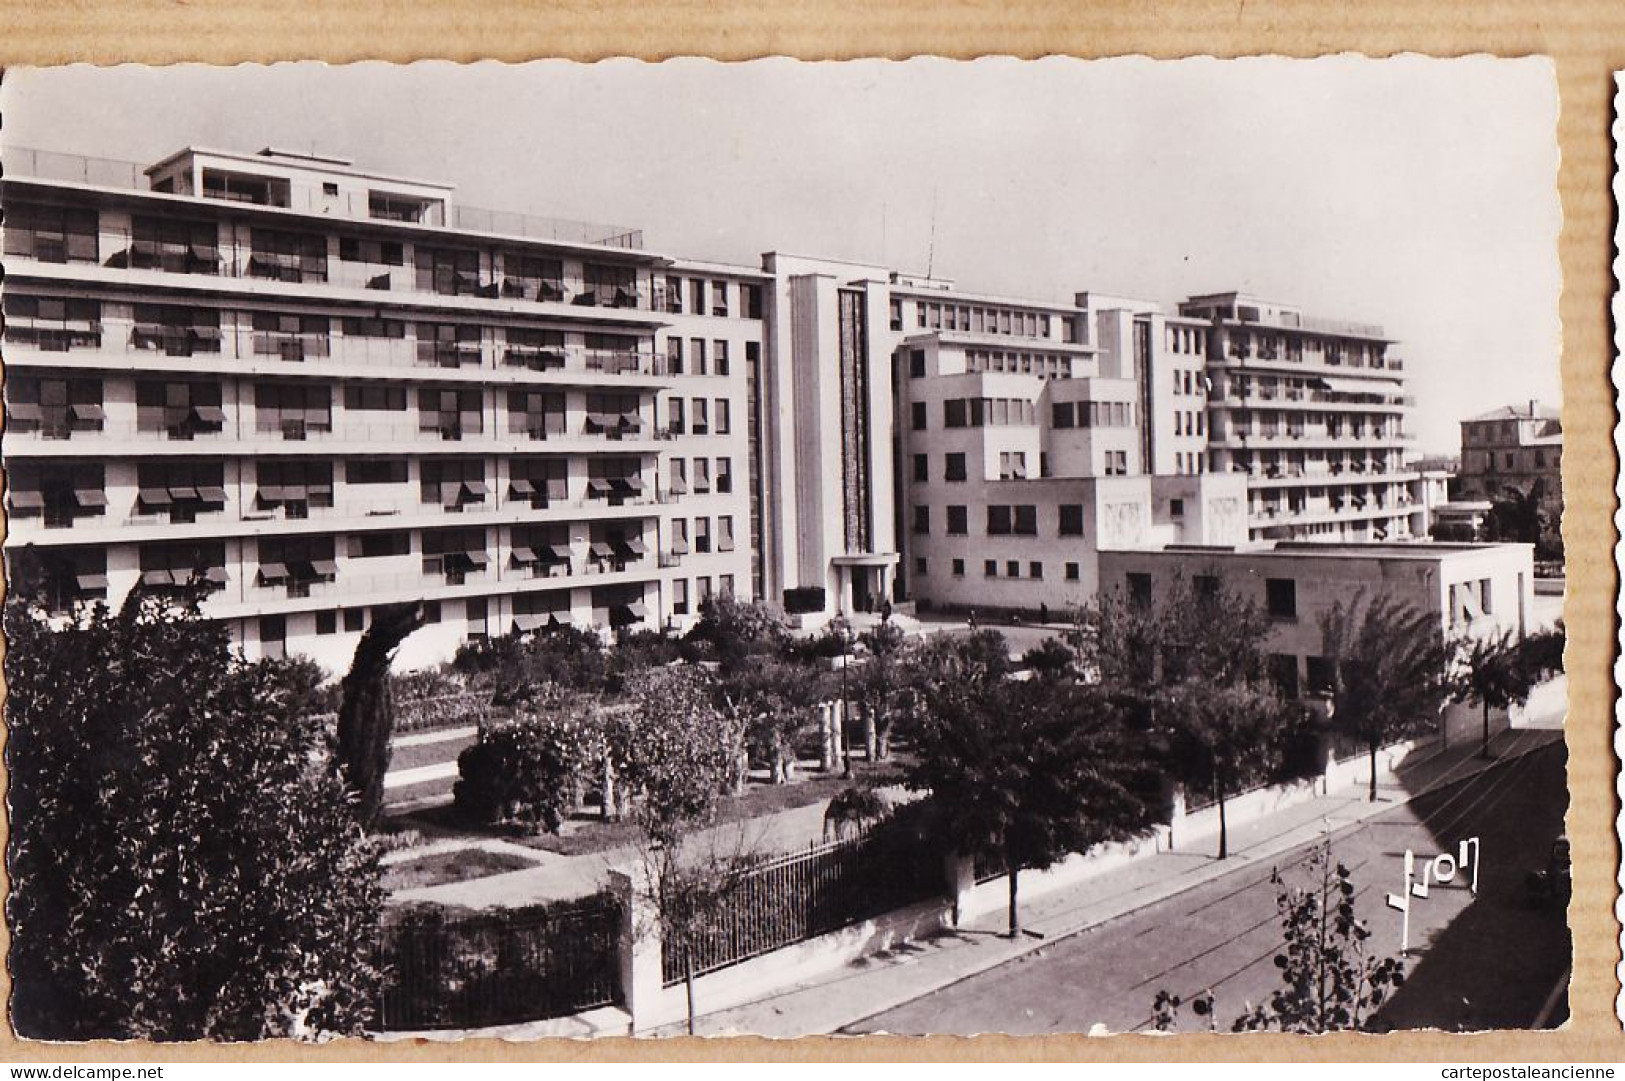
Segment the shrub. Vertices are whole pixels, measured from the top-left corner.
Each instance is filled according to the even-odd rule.
[[[482,729],[478,741],[461,753],[458,760],[459,778],[454,787],[454,803],[460,810],[483,823],[515,822],[538,831],[557,833],[573,804],[576,782],[586,763],[593,736],[589,726],[573,709],[565,708],[546,716],[532,716],[514,723]]]

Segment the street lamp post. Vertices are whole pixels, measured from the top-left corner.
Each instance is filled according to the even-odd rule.
[[[850,734],[848,730],[849,715],[848,698],[848,673],[850,649],[850,629],[844,614],[838,612],[832,623],[836,628],[842,646],[841,685],[840,713],[841,717],[841,726],[842,778],[848,780],[852,778],[852,767],[850,753]]]

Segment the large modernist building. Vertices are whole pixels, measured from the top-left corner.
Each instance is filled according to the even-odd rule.
[[[8,547],[28,553],[54,603],[175,587],[200,575],[212,589],[206,612],[229,623],[249,656],[299,652],[342,667],[376,604],[423,598],[433,621],[402,653],[407,664],[445,657],[463,640],[566,621],[585,626],[683,626],[716,591],[783,600],[826,613],[892,603],[1033,611],[1088,599],[1101,585],[1101,551],[1278,539],[1390,543],[1427,534],[1425,506],[1405,465],[1403,368],[1380,329],[1310,319],[1294,308],[1232,293],[1192,297],[1167,314],[1155,303],[1079,291],[1066,304],[990,296],[888,268],[769,252],[757,269],[684,260],[644,251],[639,231],[469,209],[446,184],[375,175],[344,160],[278,151],[243,154],[188,149],[145,169],[9,149],[5,183]]]
[[[343,161],[266,150],[254,156],[187,149],[136,175],[120,176],[95,163],[9,153],[5,187],[5,333],[9,546],[29,549],[54,603],[173,587],[201,573],[212,591],[205,611],[230,623],[249,656],[300,652],[341,667],[378,603],[424,598],[432,625],[409,641],[403,661],[447,656],[464,639],[561,621],[606,626],[681,620],[715,590],[751,590],[748,383],[762,356],[764,275],[745,269],[681,263],[642,252],[637,232],[466,210],[446,185],[371,174]]]

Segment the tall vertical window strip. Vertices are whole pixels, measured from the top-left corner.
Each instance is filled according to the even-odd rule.
[[[847,552],[870,551],[872,542],[869,473],[869,433],[867,359],[865,353],[866,333],[862,293],[852,290],[842,290],[839,296],[840,364],[840,385],[842,420],[843,530]]]
[[[763,531],[762,514],[763,494],[761,488],[762,473],[759,462],[761,445],[760,360],[760,348],[758,343],[748,341],[745,346],[747,413],[747,445],[749,496],[749,518],[752,588],[754,597],[760,599],[765,595],[762,568]]]

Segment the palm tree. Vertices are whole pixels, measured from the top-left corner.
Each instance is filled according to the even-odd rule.
[[[1382,746],[1431,724],[1450,694],[1449,676],[1453,650],[1446,644],[1438,615],[1403,603],[1384,593],[1368,601],[1359,593],[1347,605],[1340,601],[1322,617],[1323,655],[1333,662],[1332,721],[1340,730],[1360,740],[1368,752],[1371,769],[1369,799],[1376,801],[1376,753]]]
[[[1515,632],[1509,628],[1493,634],[1457,643],[1457,674],[1450,694],[1455,701],[1482,707],[1483,725],[1480,757],[1489,758],[1491,709],[1506,709],[1526,701],[1536,682],[1536,674],[1522,660],[1522,649]]]

